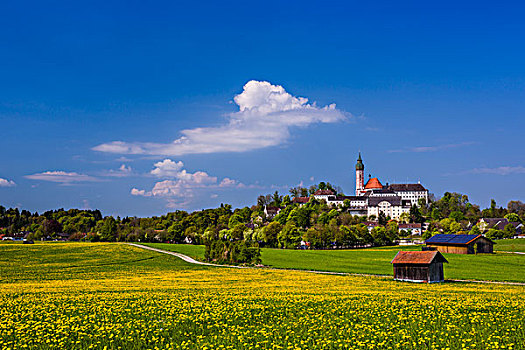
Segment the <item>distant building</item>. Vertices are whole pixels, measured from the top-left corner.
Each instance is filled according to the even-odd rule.
[[[364,183],[364,166],[360,152],[358,158],[355,168],[356,185],[355,196],[346,196],[338,195],[329,189],[322,190],[318,190],[311,196],[317,200],[324,200],[329,206],[336,207],[344,206],[347,211],[353,215],[378,217],[381,212],[392,219],[398,219],[404,213],[409,213],[411,206],[415,205],[419,206],[419,201],[423,199],[428,203],[428,190],[424,188],[421,184],[390,184],[383,185],[378,178],[369,176],[368,182]],[[309,202],[310,197],[294,197],[293,202],[301,206]]]
[[[278,207],[269,206],[265,206],[264,211],[264,213],[266,217],[271,219],[278,215],[282,208]]]
[[[407,224],[403,223],[398,224],[399,230],[404,230],[413,235],[421,235],[422,233],[422,225],[419,223],[409,223]]]
[[[299,204],[297,205],[302,206],[309,202],[310,198],[311,197],[294,197],[292,201],[294,203]]]
[[[399,251],[392,261],[393,267],[394,279],[402,281],[421,282],[433,283],[438,282],[443,282],[444,278],[443,263],[449,263],[439,251]]]
[[[329,206],[343,206],[346,200],[348,205],[344,208],[353,215],[374,216],[378,217],[381,212],[392,219],[397,219],[404,213],[408,213],[412,205],[419,205],[419,200],[423,199],[428,203],[428,190],[424,188],[421,184],[393,184],[384,186],[378,178],[369,176],[368,182],[364,183],[364,166],[360,153],[355,168],[356,185],[355,196],[336,196],[331,190],[324,190],[315,192],[313,197],[319,200],[325,200]]]
[[[371,221],[366,221],[362,223],[367,227],[367,228],[370,233],[374,228],[375,228],[379,226],[379,222]]]
[[[499,230],[504,230],[506,225],[510,224],[513,225],[516,230],[516,234],[521,234],[523,230],[523,224],[516,222],[510,222],[505,218],[482,218],[478,220],[477,225],[481,232],[485,233],[491,228]]]
[[[481,235],[469,234],[436,234],[425,241],[426,246],[431,249],[434,249],[443,253],[466,254],[489,253],[493,253],[493,246],[495,243],[491,240]]]
[[[334,192],[331,190],[317,190],[313,195],[314,198],[318,200],[324,200],[328,202],[329,201],[329,197],[334,197]]]

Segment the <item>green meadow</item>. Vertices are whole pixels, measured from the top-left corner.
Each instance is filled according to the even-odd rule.
[[[342,250],[290,250],[265,248],[261,249],[262,265],[275,268],[337,272],[380,275],[392,275],[392,267],[390,263],[399,250],[420,250],[421,246],[397,246],[389,247]],[[460,254],[444,254],[449,263],[445,265],[445,279],[452,279],[502,281],[525,282],[525,255],[498,253],[492,254],[464,255]],[[197,259],[204,259],[204,246],[153,243],[145,245],[188,255]]]
[[[525,239],[520,238],[518,239],[513,239],[495,240],[496,244],[494,246],[494,250],[498,251],[517,252],[525,252]]]

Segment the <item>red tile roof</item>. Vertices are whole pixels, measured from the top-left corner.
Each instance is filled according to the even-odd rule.
[[[448,262],[439,251],[400,251],[394,258],[391,263],[394,264],[428,264],[432,263],[436,258],[438,262],[444,262],[448,263]]]
[[[369,179],[365,186],[365,190],[372,189],[380,189],[384,187],[376,177]]]
[[[294,197],[293,202],[296,203],[308,203],[310,198],[308,197]]]
[[[405,224],[401,223],[399,224],[398,225],[399,229],[404,229],[408,228],[415,229],[421,229],[422,225],[419,223],[413,223]]]

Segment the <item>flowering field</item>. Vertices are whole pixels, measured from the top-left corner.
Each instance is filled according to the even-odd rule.
[[[365,349],[373,348],[396,349],[525,349],[525,287],[472,284],[415,284],[394,282],[388,279],[321,275],[298,272],[209,268],[193,267],[175,258],[120,244],[73,244],[0,245],[0,348],[135,349]]]

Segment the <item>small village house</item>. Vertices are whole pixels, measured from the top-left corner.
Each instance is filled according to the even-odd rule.
[[[393,264],[394,281],[395,280],[417,282],[426,282],[428,283],[443,282],[444,278],[443,263],[449,263],[439,251],[399,251],[391,263]]]
[[[493,246],[495,243],[491,240],[481,235],[471,234],[437,234],[425,241],[426,247],[443,253],[466,254],[489,253],[493,253]]]
[[[511,224],[515,229],[517,235],[521,234],[523,230],[523,225],[519,222],[510,222],[505,218],[482,218],[478,220],[477,225],[481,232],[485,233],[491,228],[499,230],[504,230],[506,225]]]
[[[265,216],[270,219],[272,219],[276,216],[278,215],[282,208],[278,207],[269,206],[265,206],[264,211]]]
[[[398,226],[400,231],[404,230],[405,231],[409,234],[412,235],[421,235],[422,233],[422,227],[421,223],[400,223]]]

